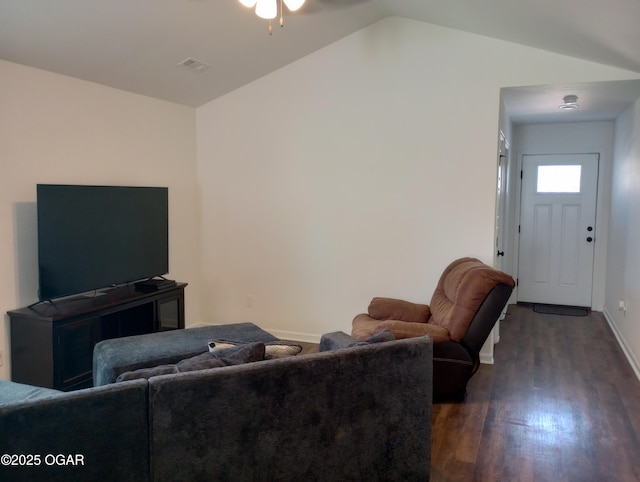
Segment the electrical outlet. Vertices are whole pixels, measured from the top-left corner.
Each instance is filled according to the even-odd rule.
[[[622,311],[624,315],[625,317],[627,312],[627,307],[625,302],[621,300],[619,302],[619,311]]]

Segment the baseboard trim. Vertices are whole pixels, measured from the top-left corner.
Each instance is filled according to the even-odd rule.
[[[289,331],[283,330],[271,329],[267,327],[263,327],[264,330],[270,333],[276,337],[282,340],[298,341],[303,342],[320,344],[321,335],[312,334]]]
[[[630,364],[638,380],[640,380],[640,365],[629,348],[624,339],[624,338],[613,321],[613,319],[605,306],[602,311],[602,312],[607,322],[620,346],[622,350]]]
[[[492,365],[494,364],[494,357],[491,355],[487,355],[480,353],[479,359],[481,364],[485,364]]]

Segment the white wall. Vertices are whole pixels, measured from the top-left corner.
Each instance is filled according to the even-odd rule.
[[[604,304],[607,236],[610,205],[611,167],[613,161],[614,121],[602,121],[600,122],[556,123],[515,126],[513,130],[513,156],[511,161],[517,162],[517,173],[522,168],[522,155],[538,154],[600,153],[595,233],[596,241],[594,257],[594,277],[591,308],[602,312]],[[520,185],[518,177],[512,199],[514,207],[513,213],[517,220],[512,224],[517,227],[519,213]],[[517,268],[518,232],[513,232],[514,264]]]
[[[637,74],[411,20],[390,17],[196,110],[192,109],[9,63],[0,61],[0,267],[0,309],[4,312],[36,301],[35,184],[42,182],[166,185],[170,190],[171,277],[191,283],[187,290],[187,324],[254,321],[275,333],[316,340],[322,332],[350,329],[351,318],[366,307],[372,296],[394,296],[417,301],[427,301],[444,266],[458,256],[471,255],[492,262],[496,149],[500,87],[637,78]],[[9,325],[6,314],[0,324],[0,346],[4,360],[0,377],[9,378]]]
[[[401,18],[387,18],[198,109],[198,175],[202,196],[204,290],[208,295],[202,307],[215,323],[253,321],[276,334],[314,340],[322,333],[335,330],[349,331],[352,317],[366,308],[372,296],[389,296],[427,302],[445,265],[458,256],[475,256],[490,264],[493,258],[496,157],[500,87],[635,78],[637,74],[488,38]]]
[[[611,211],[607,257],[606,296],[604,312],[633,367],[638,377],[640,377],[640,189],[640,99],[636,103],[617,119],[612,180]],[[626,312],[619,310],[619,300],[626,304]]]
[[[0,265],[3,271],[0,280],[0,345],[4,362],[0,370],[0,378],[10,378],[9,321],[5,311],[22,307],[37,301],[36,183],[70,183],[168,186],[170,199],[170,275],[176,279],[191,282],[186,292],[188,320],[199,320],[198,273],[199,230],[196,173],[195,109],[145,97],[0,60]]]

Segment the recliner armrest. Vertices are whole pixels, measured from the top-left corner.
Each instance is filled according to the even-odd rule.
[[[398,299],[381,297],[373,298],[368,307],[368,314],[373,318],[380,320],[398,320],[410,322],[419,322],[426,323],[431,315],[430,307],[425,304],[420,304]]]
[[[423,323],[411,322],[400,320],[386,320],[381,322],[377,325],[377,329],[387,329],[391,331],[397,339],[409,338],[428,335],[433,339],[433,344],[442,343],[450,340],[449,332],[446,328],[428,323]]]

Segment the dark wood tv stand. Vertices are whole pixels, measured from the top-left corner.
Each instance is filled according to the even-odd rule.
[[[93,349],[95,344],[106,339],[184,328],[184,290],[187,283],[178,283],[174,286],[148,292],[138,290],[132,285],[116,287],[92,297],[82,296],[43,303],[8,312],[11,326],[11,364],[13,381],[68,391],[93,386]]]

